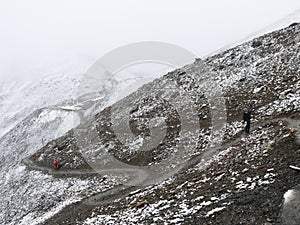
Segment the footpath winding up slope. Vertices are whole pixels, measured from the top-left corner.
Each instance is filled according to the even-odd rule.
[[[94,119],[81,126],[88,130],[96,131],[98,138],[89,142],[89,147],[84,154],[93,155],[100,146],[120,161],[135,166],[157,165],[172,154],[176,154],[176,147],[182,125],[179,111],[185,108],[185,102],[175,101],[176,108],[157,97],[165,86],[172,81],[188,94],[194,102],[198,118],[190,118],[192,123],[200,123],[199,132],[189,133],[190,137],[197,139],[197,147],[191,151],[177,173],[163,181],[145,186],[142,180],[138,186],[116,186],[105,192],[96,194],[81,201],[68,206],[45,222],[47,224],[194,224],[297,224],[297,217],[292,222],[284,215],[286,203],[283,198],[284,193],[298,184],[300,173],[289,168],[289,165],[300,165],[299,149],[300,75],[300,24],[294,24],[286,28],[260,37],[202,61],[198,59],[192,64],[172,72],[144,86],[130,96],[97,114]],[[51,163],[55,158],[62,158],[64,162],[63,170],[55,175],[76,176],[81,180],[80,172],[87,171],[93,176],[93,171],[78,146],[78,139],[72,130],[66,135],[48,144],[23,162],[34,169],[50,171]],[[149,121],[157,116],[165,118],[167,129],[164,139],[153,149],[147,152],[135,152],[136,144],[126,146],[119,141],[113,129],[111,110],[117,108],[120,118],[127,112],[123,101],[130,101],[134,107],[130,111],[130,129],[135,135],[134,142],[149,136]],[[224,137],[220,145],[213,147],[209,146],[209,136],[212,132],[212,113],[202,85],[208,75],[222,90],[227,110],[220,114],[226,122],[226,127],[223,127]],[[251,132],[247,137],[243,132],[244,125],[242,121],[243,111],[248,108],[250,102],[254,103],[255,115]],[[164,126],[157,122],[157,127],[162,130]],[[203,64],[207,70],[203,72]]]

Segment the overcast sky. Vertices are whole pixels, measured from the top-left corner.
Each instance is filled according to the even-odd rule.
[[[200,57],[207,55],[223,47],[236,42],[271,25],[300,9],[300,0],[178,0],[48,0],[0,0],[0,79],[12,76],[27,76],[33,69],[39,69],[40,73],[45,73],[49,72],[47,68],[55,67],[59,63],[80,61],[85,67],[85,59],[95,60],[113,49],[129,43],[141,41],[162,41],[178,45],[192,52]]]

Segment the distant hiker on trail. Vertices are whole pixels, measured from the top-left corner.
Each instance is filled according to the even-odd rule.
[[[58,170],[59,168],[59,163],[56,159],[53,163],[53,164],[55,168],[55,170]]]
[[[250,133],[250,126],[251,114],[253,111],[253,109],[249,109],[246,113],[245,111],[243,117],[244,122],[246,122],[245,132],[248,134]]]

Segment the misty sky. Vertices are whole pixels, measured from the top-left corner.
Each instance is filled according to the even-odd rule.
[[[50,72],[49,68],[54,67],[58,64],[62,65],[66,62],[81,62],[83,66],[88,67],[88,63],[84,64],[86,58],[88,62],[95,60],[113,49],[129,43],[140,41],[162,41],[178,45],[192,52],[200,57],[207,55],[223,47],[236,42],[260,30],[273,24],[300,9],[300,0],[294,0],[176,0],[46,0],[0,0],[0,79],[15,76],[29,76],[33,70],[43,73]]]

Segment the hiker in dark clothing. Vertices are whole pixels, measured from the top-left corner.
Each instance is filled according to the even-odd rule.
[[[243,115],[244,122],[246,122],[245,132],[249,134],[250,130],[250,126],[251,114],[253,110],[251,109],[249,110],[247,111],[249,112],[244,112],[244,117]]]

